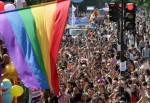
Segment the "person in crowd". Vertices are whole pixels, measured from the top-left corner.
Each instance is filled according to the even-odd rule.
[[[100,16],[99,10],[96,8],[95,9],[91,15],[90,16],[90,20],[89,18],[90,22],[94,28],[96,27],[95,22],[96,18],[99,16]]]
[[[148,61],[150,57],[150,47],[149,49],[148,44],[145,44],[145,46],[142,51],[142,54],[143,58],[147,59]]]

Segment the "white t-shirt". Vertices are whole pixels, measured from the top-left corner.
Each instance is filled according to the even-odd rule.
[[[15,0],[16,8],[23,8],[23,4],[27,1],[23,0]]]
[[[128,35],[129,43],[129,47],[131,47],[134,43],[134,36],[132,35]]]
[[[127,70],[126,61],[122,62],[120,62],[120,71],[126,71]]]

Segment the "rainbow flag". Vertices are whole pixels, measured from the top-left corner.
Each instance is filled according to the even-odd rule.
[[[8,51],[9,54],[15,66],[19,76],[24,85],[29,88],[39,88],[46,89],[51,88],[58,96],[59,90],[59,82],[57,74],[57,70],[56,66],[57,62],[57,56],[65,26],[68,15],[69,10],[70,0],[58,0],[53,2],[52,2],[38,6],[25,8],[12,11],[5,12],[0,14],[0,34],[2,37],[7,47]]]

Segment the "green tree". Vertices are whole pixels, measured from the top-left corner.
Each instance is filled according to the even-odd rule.
[[[147,14],[149,15],[150,11],[150,0],[131,0],[135,3],[136,3],[137,6],[144,9]]]

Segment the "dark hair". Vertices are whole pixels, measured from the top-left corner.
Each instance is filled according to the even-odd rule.
[[[130,80],[127,81],[130,86],[132,84],[132,80],[128,79]]]
[[[97,99],[97,103],[99,100],[103,102],[101,103],[105,103],[105,102],[101,97],[98,97]]]
[[[113,54],[111,54],[111,58],[114,58],[115,55]]]
[[[137,72],[133,72],[133,74],[137,79],[138,77],[138,73]]]
[[[119,93],[120,93],[124,92],[124,88],[122,87],[118,87],[118,89]]]
[[[108,81],[106,82],[110,82],[108,83],[112,84],[112,78],[111,77],[107,77],[107,78]]]
[[[115,67],[115,71],[120,71],[119,68],[120,66],[117,64]]]
[[[141,84],[144,86],[148,85],[147,84],[147,82],[145,81]]]
[[[150,70],[148,69],[146,69],[145,72],[146,75],[150,76]]]
[[[90,89],[94,88],[94,84],[91,82],[89,82],[89,88],[92,88]]]
[[[114,78],[114,80],[118,81],[118,78]]]
[[[4,44],[3,43],[3,42],[0,38],[0,45]]]

